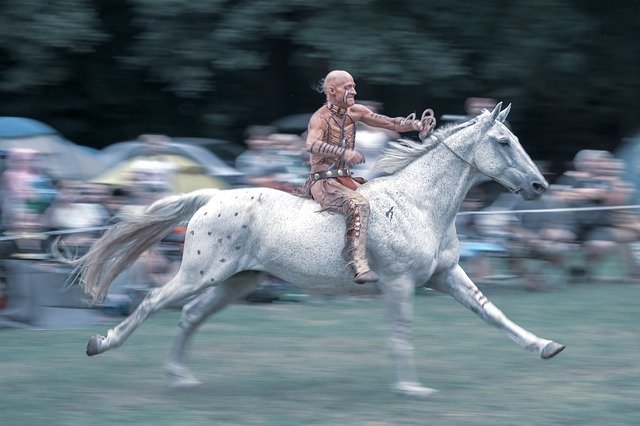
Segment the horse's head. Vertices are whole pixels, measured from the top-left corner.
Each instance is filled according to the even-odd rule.
[[[470,148],[471,154],[471,164],[488,177],[497,181],[511,191],[519,194],[526,200],[539,199],[549,186],[537,167],[523,148],[518,139],[507,127],[504,123],[510,110],[511,105],[501,111],[502,103],[498,103],[492,112],[486,112],[475,118],[473,126],[481,135]]]

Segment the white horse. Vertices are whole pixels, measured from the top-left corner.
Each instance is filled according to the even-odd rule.
[[[517,139],[503,123],[509,111],[498,104],[492,112],[487,111],[466,123],[440,129],[422,143],[406,140],[393,143],[377,165],[389,175],[369,181],[358,190],[370,200],[371,211],[368,239],[368,254],[371,265],[381,278],[377,284],[357,285],[341,254],[344,243],[345,221],[340,215],[323,212],[314,201],[272,189],[260,188],[221,190],[202,190],[160,199],[140,215],[124,217],[121,223],[109,229],[76,264],[85,291],[98,302],[104,297],[112,280],[135,261],[142,252],[159,241],[176,226],[188,220],[182,265],[177,275],[162,287],[150,291],[134,312],[104,336],[94,334],[87,345],[87,355],[96,355],[121,345],[146,318],[166,305],[189,296],[195,296],[182,310],[180,328],[167,361],[167,369],[175,386],[191,386],[199,383],[186,366],[186,347],[191,334],[208,317],[257,288],[259,272],[266,272],[309,291],[337,295],[382,295],[386,307],[395,372],[394,392],[425,398],[435,391],[420,384],[414,368],[414,350],[410,337],[415,288],[426,286],[450,295],[527,350],[535,351],[543,358],[550,358],[564,349],[564,345],[541,338],[513,323],[477,288],[458,264],[459,247],[454,220],[468,189],[490,177],[526,199],[538,199],[549,186]]]

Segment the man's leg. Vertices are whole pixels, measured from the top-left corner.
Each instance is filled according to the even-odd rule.
[[[352,196],[348,203],[348,208],[346,216],[347,225],[345,254],[354,273],[356,283],[364,284],[370,282],[377,282],[379,277],[369,266],[366,254],[366,248],[367,228],[370,208],[369,210],[368,200],[356,192],[353,192]]]
[[[369,203],[365,197],[332,179],[327,179],[316,182],[311,189],[312,197],[325,209],[343,214],[346,219],[346,243],[343,253],[354,274],[354,281],[361,284],[378,281],[378,275],[370,269],[366,255],[366,233],[369,214]]]

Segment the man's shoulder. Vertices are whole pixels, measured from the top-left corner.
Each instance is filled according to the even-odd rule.
[[[328,122],[328,118],[324,115],[322,110],[320,109],[311,115],[308,124],[306,140],[310,137],[313,139],[319,138],[326,127]]]
[[[328,112],[328,110],[324,104],[321,105],[321,106],[317,108],[317,109],[313,114],[313,116],[317,115],[321,115]]]
[[[314,112],[311,116],[309,120],[309,123],[312,127],[314,124],[317,125],[326,122],[329,114],[326,113],[325,109],[321,108],[320,108]]]
[[[348,114],[353,115],[359,117],[368,113],[372,112],[368,107],[362,104],[360,104],[356,103],[347,110]]]

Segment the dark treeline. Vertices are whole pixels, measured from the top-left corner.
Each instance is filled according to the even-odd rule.
[[[350,70],[358,84],[359,98],[381,101],[387,114],[402,115],[431,106],[438,113],[464,114],[464,100],[470,96],[486,96],[514,104],[510,118],[513,129],[534,158],[564,163],[580,148],[614,149],[621,139],[636,130],[640,116],[640,98],[635,86],[640,75],[640,4],[633,2],[606,2],[591,0],[509,0],[485,2],[348,0],[316,2],[300,0],[50,0],[4,0],[0,2],[0,115],[26,116],[45,121],[79,144],[100,147],[147,132],[229,139],[241,143],[244,129],[250,124],[265,124],[284,115],[314,110],[324,100],[312,87],[330,68]]]

